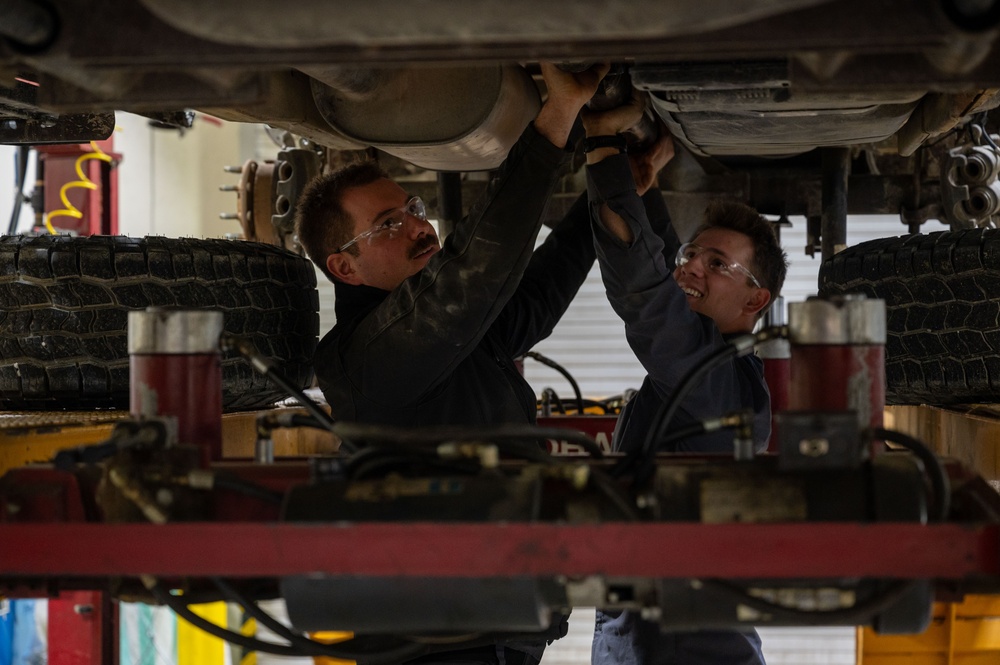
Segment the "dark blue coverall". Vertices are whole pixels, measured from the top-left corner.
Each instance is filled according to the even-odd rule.
[[[640,448],[659,408],[667,400],[684,376],[727,342],[711,319],[689,309],[685,295],[673,278],[673,258],[680,244],[671,224],[660,192],[654,189],[641,198],[637,195],[626,155],[618,155],[587,167],[589,196],[598,259],[610,303],[625,324],[627,341],[648,374],[635,397],[628,403],[617,424],[613,445],[616,450],[628,451]],[[762,665],[764,661],[757,631],[661,632],[657,623],[646,621],[633,612],[607,613],[598,611],[592,653],[592,665]],[[757,450],[764,450],[770,433],[770,399],[763,376],[763,363],[755,354],[738,358],[708,374],[683,402],[673,425],[680,427],[748,407],[754,409],[754,437]],[[676,451],[732,453],[733,433],[724,431],[679,442]],[[599,221],[598,209],[604,202],[630,226],[635,240],[628,246],[611,235]]]

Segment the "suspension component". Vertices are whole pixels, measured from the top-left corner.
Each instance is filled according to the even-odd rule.
[[[943,168],[942,193],[945,214],[950,222],[969,227],[996,227],[1000,220],[1000,151],[995,140],[982,127],[972,126],[972,132],[975,144],[955,148],[949,151],[949,159]]]

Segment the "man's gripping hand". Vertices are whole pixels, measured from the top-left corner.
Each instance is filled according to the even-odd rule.
[[[673,157],[675,153],[673,140],[666,127],[661,124],[659,128],[658,137],[653,143],[637,152],[630,150],[629,155],[629,161],[638,195],[642,196],[652,187],[658,184],[658,174]]]
[[[586,103],[595,93],[600,82],[611,67],[608,63],[596,64],[580,72],[566,72],[551,63],[541,62],[542,75],[548,90],[548,96],[535,121],[535,129],[556,146],[565,147],[572,127],[580,111]]]

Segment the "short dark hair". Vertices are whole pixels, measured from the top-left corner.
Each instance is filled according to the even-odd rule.
[[[326,266],[326,258],[337,248],[348,242],[354,235],[353,221],[342,206],[343,193],[348,189],[369,184],[377,180],[388,177],[387,173],[374,161],[365,161],[352,164],[333,172],[323,174],[313,179],[307,186],[297,202],[295,221],[295,232],[301,245],[309,257],[330,280],[335,279]],[[357,247],[350,247],[344,252],[357,253]]]
[[[718,201],[710,204],[706,210],[703,224],[697,228],[693,237],[697,236],[707,229],[718,228],[734,231],[749,237],[753,250],[753,254],[749,268],[763,288],[769,289],[770,295],[770,304],[774,303],[782,288],[787,273],[788,261],[786,253],[782,250],[772,224],[753,208],[745,204],[729,201]],[[758,319],[763,316],[766,308],[757,314]]]

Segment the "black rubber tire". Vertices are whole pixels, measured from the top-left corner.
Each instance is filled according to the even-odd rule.
[[[1000,401],[1000,229],[972,229],[880,239],[847,248],[820,266],[819,291],[821,295],[860,293],[887,301],[886,400],[889,404],[932,404],[992,403]]]
[[[311,363],[318,336],[318,299],[315,272],[309,260],[277,247],[261,243],[216,239],[131,238],[119,236],[6,236],[0,237],[0,408],[7,410],[129,408],[129,365],[126,324],[128,311],[156,307],[223,310],[225,331],[248,337],[296,386],[307,387],[312,379]],[[222,356],[223,407],[226,411],[264,407],[288,396],[252,368],[248,362],[231,352]]]

